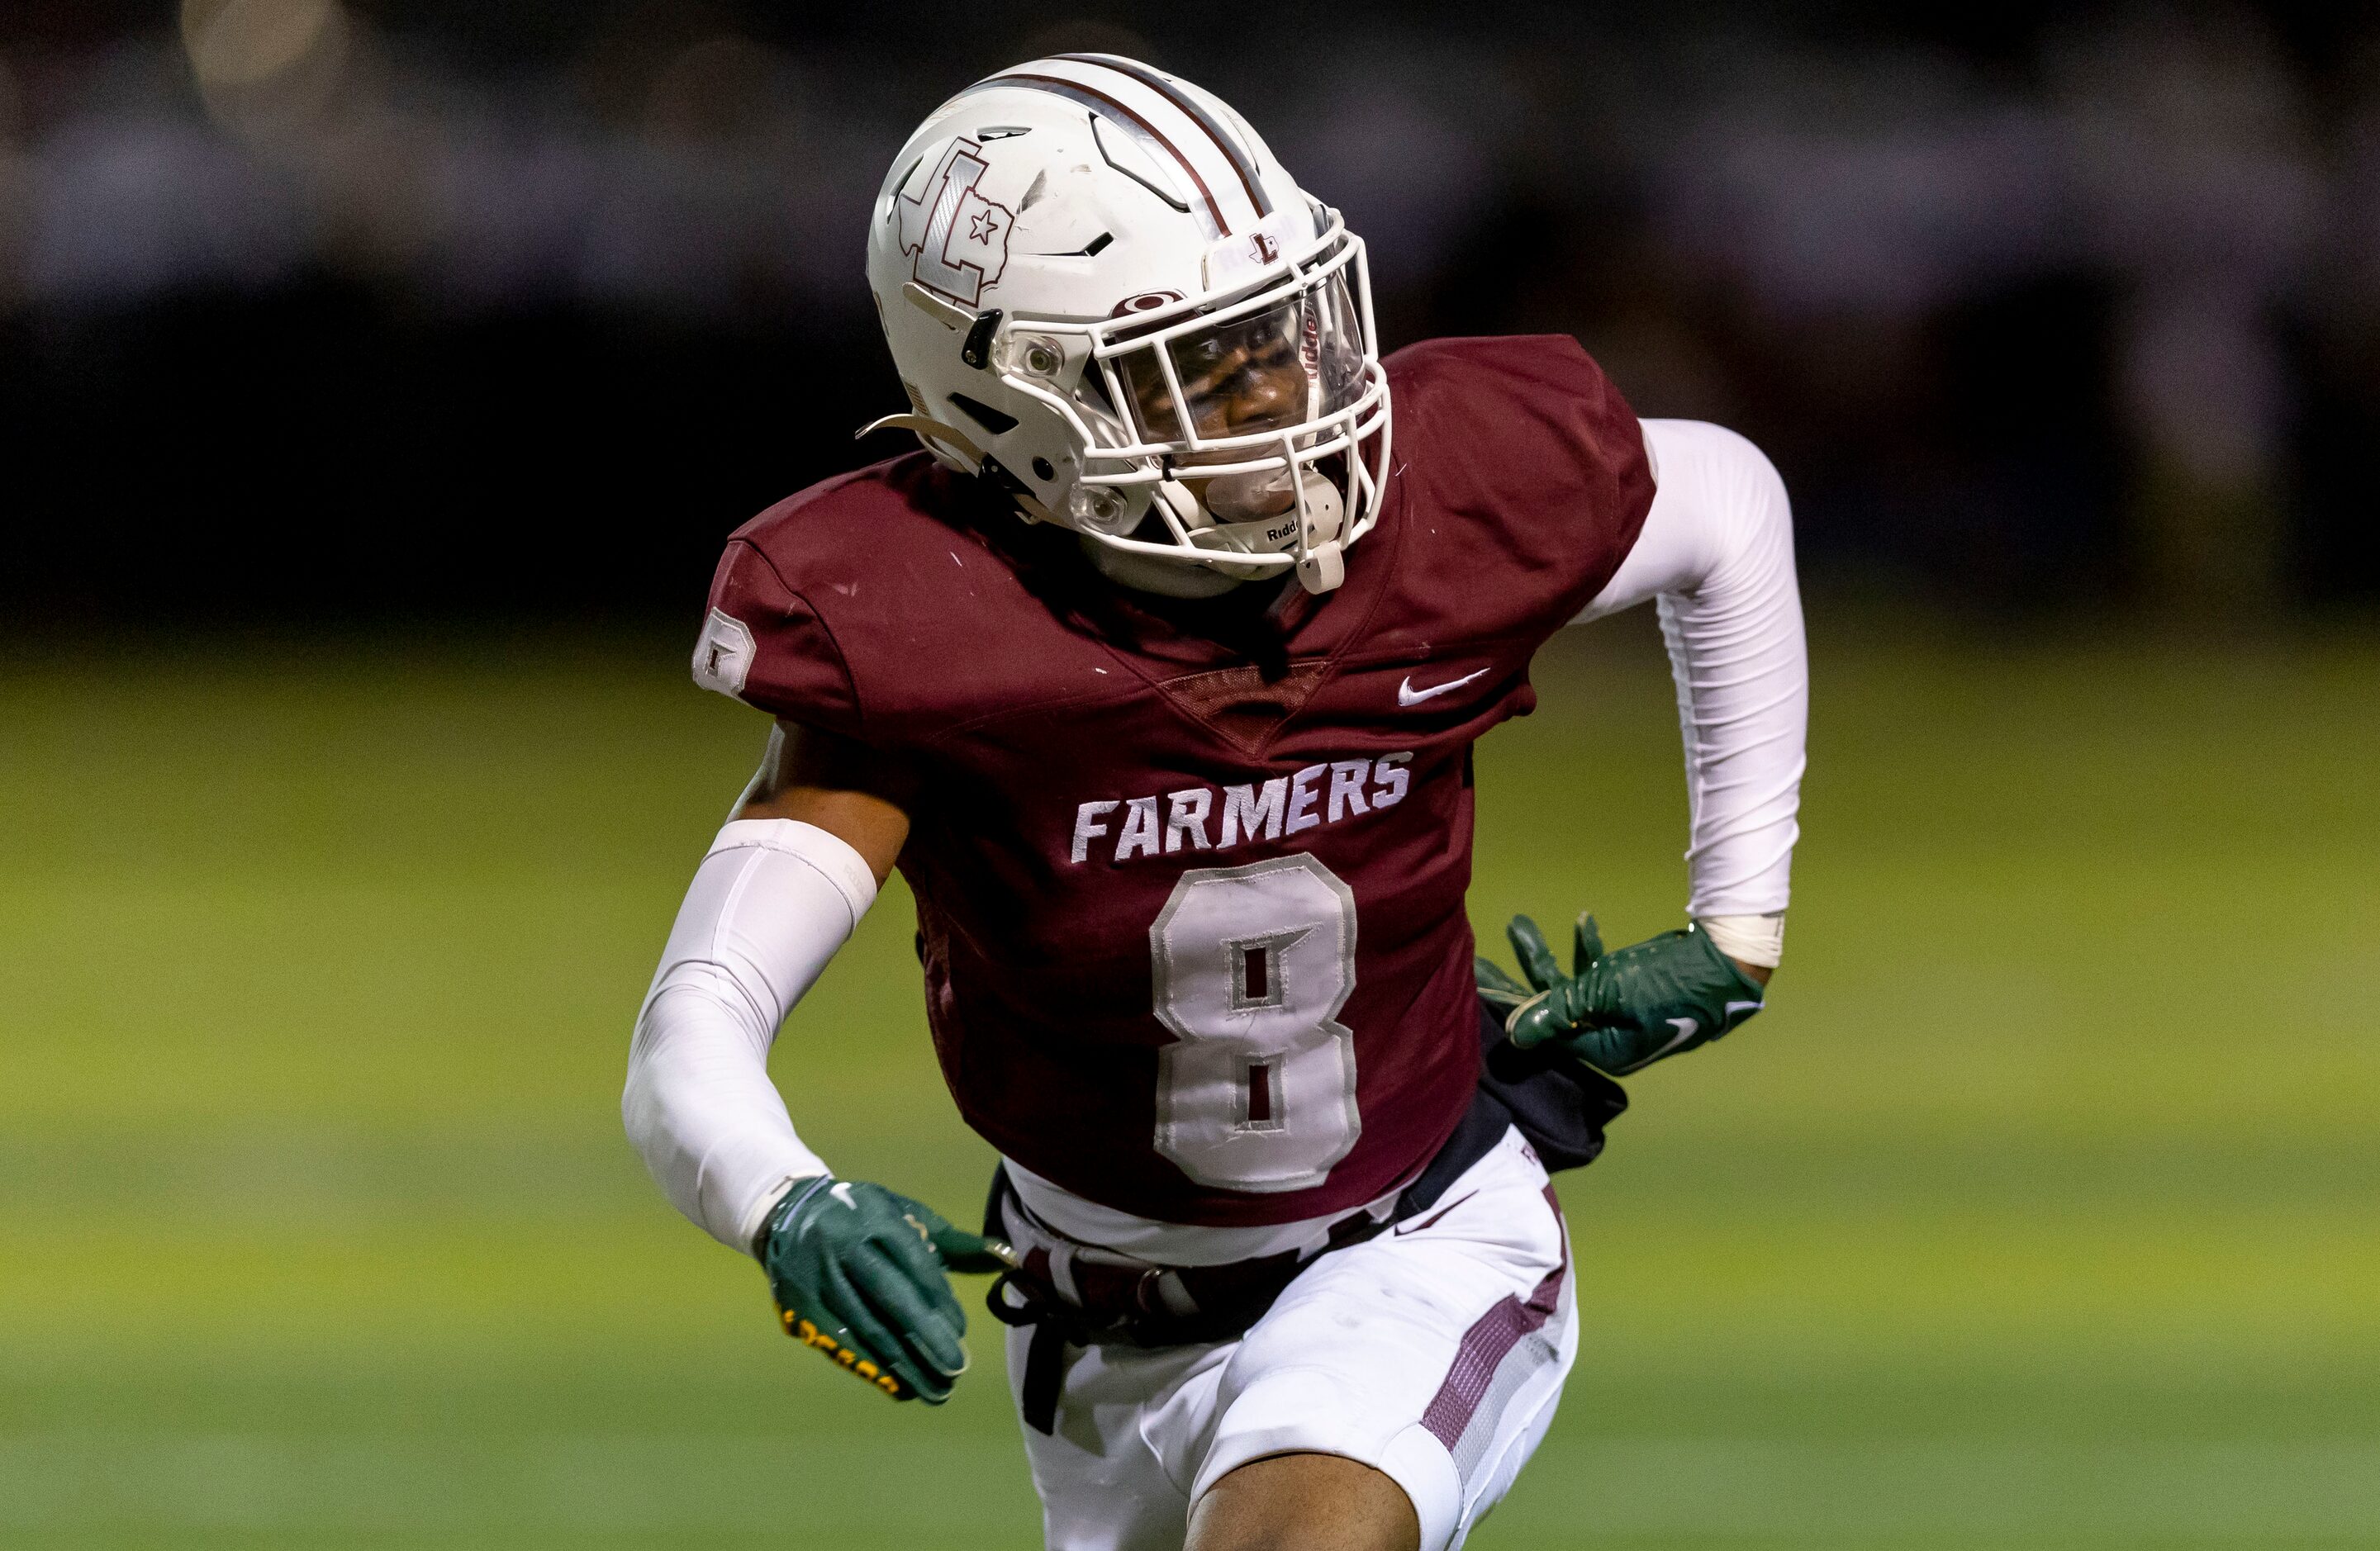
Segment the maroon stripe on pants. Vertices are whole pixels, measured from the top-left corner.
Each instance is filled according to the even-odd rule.
[[[1493,1305],[1465,1332],[1452,1363],[1425,1413],[1421,1424],[1451,1452],[1468,1426],[1501,1363],[1522,1339],[1542,1327],[1557,1310],[1560,1285],[1568,1268],[1566,1244],[1561,1262],[1538,1283],[1525,1301],[1509,1294]],[[1549,1184],[1544,1193],[1560,1221],[1560,1205]]]

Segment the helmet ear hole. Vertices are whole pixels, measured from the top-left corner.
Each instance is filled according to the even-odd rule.
[[[1015,428],[1018,422],[1015,417],[964,394],[953,392],[948,395],[950,402],[994,436],[1003,435]]]

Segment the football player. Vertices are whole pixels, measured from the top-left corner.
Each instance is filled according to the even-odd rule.
[[[867,272],[908,407],[887,420],[923,446],[790,497],[735,533],[716,573],[695,677],[776,718],[763,766],[698,870],[638,1022],[624,1108],[628,1132],[673,1203],[763,1267],[788,1329],[892,1398],[941,1401],[965,1365],[951,1271],[990,1272],[1049,1545],[1067,1550],[1451,1547],[1500,1498],[1545,1432],[1578,1344],[1577,1269],[1548,1172],[1591,1159],[1625,1099],[1611,1079],[1719,1037],[1757,1012],[1779,953],[1803,745],[1806,677],[1785,492],[1756,449],[1712,425],[1640,419],[1572,338],[1439,339],[1378,357],[1363,242],[1292,179],[1244,118],[1208,91],[1127,58],[1064,55],[993,75],[939,107],[898,154],[874,207]],[[1692,799],[1688,926],[1609,952],[1583,919],[1568,969],[1525,919],[1512,925],[1522,979],[1475,958],[1466,917],[1475,740],[1534,705],[1530,659],[1558,629],[1656,599],[1678,685]],[[774,1034],[898,866],[913,890],[932,1040],[961,1113],[1002,1155],[982,1235],[881,1184],[840,1177],[801,1141],[764,1066]]]

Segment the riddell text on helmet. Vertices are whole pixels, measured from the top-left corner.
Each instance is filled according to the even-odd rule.
[[[1256,839],[1273,840],[1394,806],[1407,795],[1412,751],[1380,757],[1318,762],[1287,776],[1220,787],[1199,785],[1160,794],[1082,802],[1076,808],[1069,860],[1075,865],[1088,861],[1095,844],[1114,862],[1184,851],[1224,850]]]

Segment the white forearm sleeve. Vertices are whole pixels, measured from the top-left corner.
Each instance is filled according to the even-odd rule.
[[[732,820],[719,833],[689,888],[637,1024],[622,1104],[626,1132],[670,1201],[685,1215],[731,1247],[748,1252],[767,1208],[792,1180],[829,1172],[824,1163],[802,1143],[767,1072],[767,1056],[781,1023],[852,932],[877,893],[874,876],[856,849],[823,829],[789,819]]]
[[[1596,619],[1655,597],[1677,687],[1688,771],[1691,822],[1689,912],[1710,928],[1722,949],[1750,962],[1774,964],[1780,943],[1805,751],[1808,679],[1788,498],[1776,470],[1756,447],[1736,433],[1702,422],[1655,419],[1642,422],[1658,488],[1642,533],[1615,576],[1578,619]]]

